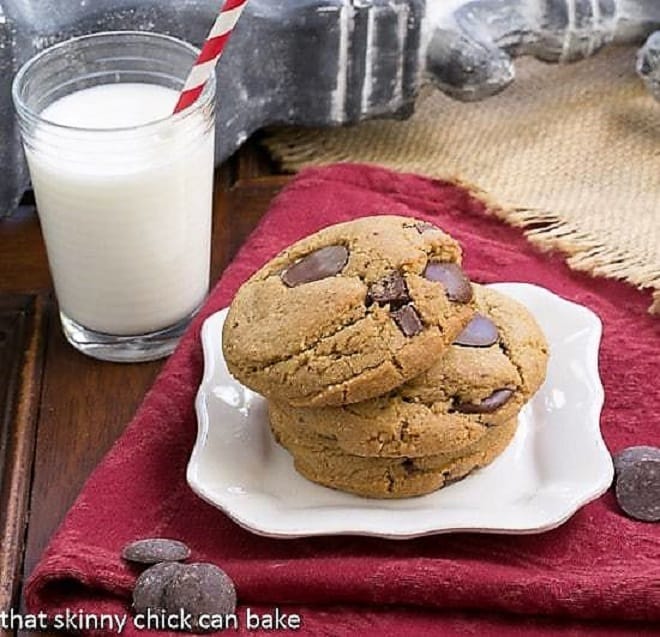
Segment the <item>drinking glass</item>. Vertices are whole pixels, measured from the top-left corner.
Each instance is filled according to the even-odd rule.
[[[43,115],[44,108],[83,89],[124,83],[122,90],[153,91],[153,84],[179,92],[199,52],[194,46],[169,36],[145,32],[122,31],[100,33],[74,38],[38,53],[20,69],[13,83],[13,97],[59,307],[62,328],[69,343],[82,352],[99,359],[126,362],[153,360],[169,354],[208,293],[209,277],[214,155],[215,77],[208,82],[198,100],[184,111],[139,125],[117,126],[113,121],[112,93],[96,93],[92,115],[103,120],[103,126],[88,126],[89,108],[75,113],[76,125],[57,124]],[[145,107],[147,94],[135,92],[136,109]]]

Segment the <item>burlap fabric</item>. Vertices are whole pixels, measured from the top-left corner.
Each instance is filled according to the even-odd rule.
[[[622,279],[654,293],[652,312],[660,313],[660,105],[649,96],[634,72],[635,54],[632,48],[613,48],[591,59],[569,66],[553,66],[529,59],[518,61],[518,79],[509,90],[482,103],[458,103],[430,88],[423,89],[414,117],[406,121],[370,121],[354,127],[329,130],[289,129],[271,131],[264,142],[288,170],[340,161],[372,163],[463,183],[487,200],[498,216],[513,224],[524,227],[529,238],[541,247],[563,250],[571,267],[598,275]]]

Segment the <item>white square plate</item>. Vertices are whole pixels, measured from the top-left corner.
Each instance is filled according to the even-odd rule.
[[[598,351],[602,326],[595,313],[539,287],[520,283],[502,283],[491,286],[523,303],[533,313],[547,336],[551,351],[546,382],[520,414],[518,431],[509,447],[492,464],[473,473],[461,481],[426,496],[399,500],[371,500],[329,489],[307,481],[295,471],[289,454],[275,443],[268,426],[264,398],[242,386],[228,373],[222,353],[221,336],[226,309],[208,317],[201,330],[206,370],[196,400],[199,431],[186,473],[189,485],[200,497],[225,512],[239,525],[258,534],[283,538],[336,534],[354,534],[393,538],[410,538],[429,534],[457,531],[505,533],[536,533],[561,525],[583,505],[598,497],[609,487],[613,476],[612,461],[601,436],[599,421],[604,394],[598,372]]]

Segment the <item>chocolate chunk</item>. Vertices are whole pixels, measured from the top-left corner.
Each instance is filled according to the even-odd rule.
[[[497,343],[499,336],[498,330],[495,324],[489,318],[477,313],[468,325],[464,329],[454,341],[455,345],[475,347],[487,347]]]
[[[176,572],[166,587],[164,599],[166,609],[169,614],[177,614],[182,611],[191,615],[191,622],[196,632],[204,627],[199,627],[199,618],[203,615],[216,615],[233,613],[236,608],[236,593],[234,585],[230,577],[222,570],[213,564],[205,563],[197,563],[188,565],[181,565],[181,569]]]
[[[617,453],[613,458],[615,470],[617,474],[625,468],[623,467],[633,464],[638,461],[647,460],[660,460],[660,448],[649,446],[631,446]]]
[[[341,272],[347,263],[349,254],[346,247],[339,245],[332,245],[316,250],[297,261],[281,273],[281,279],[289,288],[333,276]]]
[[[472,298],[473,294],[472,287],[469,280],[460,267],[456,263],[432,262],[427,265],[424,273],[424,277],[429,280],[441,283],[444,287],[447,295],[450,300],[462,303],[468,303]]]
[[[514,392],[514,390],[503,388],[494,391],[492,394],[478,403],[458,403],[455,409],[459,412],[468,414],[491,413],[495,411],[506,403],[510,399]]]
[[[389,304],[394,309],[411,301],[405,280],[399,272],[393,272],[383,279],[372,284],[369,288],[367,296],[367,302],[374,302],[382,305]]]
[[[660,459],[649,459],[637,460],[633,462],[620,464],[620,469],[617,476],[615,491],[616,498],[622,510],[630,517],[647,522],[660,522]]]
[[[401,468],[408,474],[414,473],[416,470],[414,459],[410,458],[405,458],[401,464]]]
[[[161,562],[169,562],[185,560],[190,556],[190,550],[184,543],[174,540],[159,538],[151,538],[137,541],[129,544],[124,547],[121,554],[122,558],[128,561],[136,562],[146,564],[155,564]]]
[[[418,313],[412,304],[408,304],[397,310],[391,312],[391,315],[398,326],[405,336],[410,337],[418,334],[423,331],[423,325]]]
[[[150,567],[141,574],[136,581],[133,591],[133,606],[136,612],[141,614],[146,612],[150,609],[154,612],[159,612],[165,610],[164,594],[167,586],[179,569],[184,568],[184,565],[174,562],[163,562]]]

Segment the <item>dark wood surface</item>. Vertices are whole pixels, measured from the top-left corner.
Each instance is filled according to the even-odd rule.
[[[7,609],[18,599],[22,572],[22,558],[23,540],[26,529],[31,477],[36,434],[44,356],[47,308],[51,305],[42,295],[9,293],[0,295],[0,537],[2,548],[0,555],[0,608]]]
[[[43,242],[35,210],[28,205],[10,218],[0,220],[0,480],[0,612],[21,607],[21,587],[88,476],[122,432],[162,366],[164,361],[127,365],[99,362],[80,354],[66,343],[60,328]],[[214,207],[212,281],[216,280],[265,211],[269,203],[288,178],[274,175],[273,165],[254,145],[250,145],[217,171]]]

